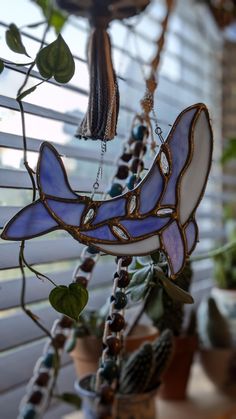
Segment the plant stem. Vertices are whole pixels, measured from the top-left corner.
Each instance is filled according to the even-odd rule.
[[[208,259],[213,258],[220,255],[225,253],[236,248],[236,240],[225,244],[225,245],[213,250],[208,252],[209,253],[203,253],[196,256],[191,257],[190,260],[192,262]]]

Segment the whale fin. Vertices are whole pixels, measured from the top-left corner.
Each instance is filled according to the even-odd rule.
[[[43,194],[54,197],[66,199],[78,199],[78,195],[72,190],[69,184],[66,172],[60,156],[57,151],[50,143],[44,142],[40,148],[38,165],[37,170],[37,181],[39,190],[41,194]]]
[[[42,235],[59,228],[58,223],[52,218],[47,210],[41,201],[37,200],[24,208],[15,215],[6,225],[1,235],[1,238],[7,240],[21,240],[33,238]]]

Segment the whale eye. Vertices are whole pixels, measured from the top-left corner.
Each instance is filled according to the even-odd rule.
[[[88,222],[92,220],[95,214],[95,210],[92,208],[90,208],[86,214],[84,218],[83,224],[87,224]]]
[[[160,163],[162,171],[164,175],[168,175],[170,167],[169,168],[169,163],[166,155],[162,150],[160,158]]]
[[[113,226],[112,229],[115,234],[119,237],[124,240],[129,240],[129,238],[122,229],[117,226]]]
[[[129,201],[128,206],[128,211],[131,215],[134,212],[137,206],[137,199],[136,195],[133,195]]]
[[[156,213],[156,215],[160,216],[164,216],[169,215],[172,213],[173,213],[174,210],[171,208],[161,208],[163,209],[159,209]]]

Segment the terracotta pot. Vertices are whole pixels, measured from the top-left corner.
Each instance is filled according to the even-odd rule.
[[[79,377],[96,372],[98,365],[99,359],[101,355],[102,351],[102,338],[99,339],[93,336],[89,336],[77,339],[76,345],[75,349],[70,353],[74,361],[77,375]],[[151,326],[143,325],[138,325],[134,330],[133,334],[126,339],[125,338],[124,347],[126,353],[132,352],[139,348],[140,345],[145,341],[154,341],[159,335],[157,329]]]
[[[230,349],[216,349],[218,348],[210,349],[206,349],[200,348],[200,357],[201,363],[206,374],[216,387],[222,392],[227,395],[232,397],[236,397],[236,350]]]
[[[234,347],[235,345],[236,347],[236,290],[227,289],[223,289],[216,287],[214,287],[211,291],[211,295],[214,299],[216,303],[219,310],[224,317],[228,324],[229,330],[232,337]]]
[[[186,398],[186,393],[191,367],[193,360],[194,354],[196,350],[197,346],[197,336],[184,336],[182,337],[174,337],[174,352],[171,360],[169,365],[162,378],[162,383],[158,393],[162,399],[177,400],[182,400]]]
[[[155,402],[156,390],[151,392],[139,394],[125,395],[117,395],[114,402],[112,414],[113,414],[114,418],[118,419],[152,419],[157,418],[156,406]],[[82,399],[83,419],[97,419],[98,417],[98,405],[96,401],[96,394],[89,389],[89,384],[91,375],[87,375],[80,380],[75,384],[75,388],[78,394]],[[109,414],[109,407],[102,406],[102,411],[99,411],[99,413],[104,415]]]

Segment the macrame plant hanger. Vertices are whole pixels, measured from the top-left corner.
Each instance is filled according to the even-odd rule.
[[[71,14],[87,17],[90,23],[90,35],[88,43],[87,52],[90,82],[88,106],[87,111],[76,133],[77,138],[100,140],[112,140],[116,134],[116,129],[119,110],[119,91],[115,73],[112,62],[110,37],[107,30],[111,21],[115,19],[121,20],[135,15],[143,11],[151,0],[120,0],[116,1],[108,0],[57,0],[58,6]],[[109,112],[111,112],[111,122],[108,131],[106,127]]]

